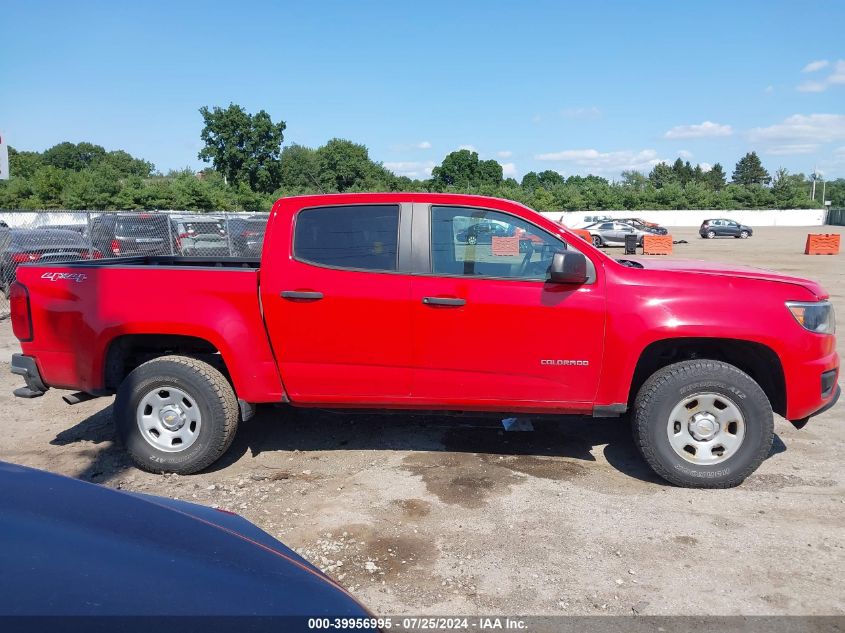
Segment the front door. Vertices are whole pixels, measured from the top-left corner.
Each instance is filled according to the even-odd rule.
[[[266,324],[286,388],[293,401],[301,403],[385,404],[406,399],[410,396],[411,362],[410,322],[410,277],[399,270],[399,237],[400,215],[410,216],[410,205],[405,205],[408,213],[400,214],[400,204],[328,206],[301,210],[296,214],[291,254],[272,258],[274,270],[261,269],[262,281],[261,294]]]
[[[412,279],[411,304],[413,315],[413,398],[422,404],[481,406],[499,405],[502,409],[543,408],[545,402],[560,410],[588,410],[596,393],[601,367],[605,313],[603,276],[592,267],[592,281],[578,286],[547,283],[546,278],[553,253],[571,247],[558,237],[514,215],[494,210],[467,207],[414,205],[415,235],[428,234],[430,269]],[[510,237],[494,237],[489,244],[468,244],[457,237],[474,224],[488,221],[501,223]],[[424,231],[417,231],[420,219],[429,224]]]

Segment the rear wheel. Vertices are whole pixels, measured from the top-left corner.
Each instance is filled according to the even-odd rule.
[[[710,239],[714,239],[716,236],[715,232],[711,230],[706,233],[707,238]]]
[[[209,466],[227,450],[234,438],[239,420],[237,399],[231,385],[219,371],[204,361],[182,356],[164,356],[140,365],[125,378],[118,391],[114,406],[116,427],[119,438],[138,467],[151,472],[195,473]]]
[[[726,488],[738,485],[757,469],[771,449],[773,437],[773,414],[768,398],[757,383],[751,377],[732,365],[715,360],[694,360],[673,364],[658,371],[645,382],[636,397],[633,423],[635,441],[643,457],[658,475],[675,485],[697,488]]]

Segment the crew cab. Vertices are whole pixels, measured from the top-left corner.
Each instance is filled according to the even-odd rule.
[[[228,449],[238,426],[261,402],[306,407],[609,417],[630,413],[637,445],[648,464],[667,481],[689,487],[726,487],[740,484],[770,452],[775,412],[799,427],[834,404],[840,394],[833,308],[824,289],[812,281],[758,269],[674,260],[615,260],[553,221],[515,202],[479,196],[415,193],[321,195],[283,198],[272,206],[260,258],[123,257],[107,260],[21,265],[11,289],[12,326],[23,350],[12,359],[12,370],[27,382],[15,395],[34,398],[52,387],[80,392],[65,397],[70,402],[117,393],[113,411],[118,434],[137,466],[155,472],[193,473],[208,467]],[[519,235],[524,249],[514,249],[509,237],[492,236],[489,244],[468,244],[460,237],[473,224],[510,226],[505,235]]]

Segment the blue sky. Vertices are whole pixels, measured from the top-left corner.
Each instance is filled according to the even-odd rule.
[[[450,151],[465,145],[505,165],[505,174],[520,177],[529,170],[556,169],[565,175],[593,173],[616,178],[623,169],[649,170],[655,162],[680,157],[707,164],[722,162],[729,174],[739,156],[754,148],[770,171],[780,166],[807,173],[815,166],[829,178],[845,175],[845,2],[710,1],[705,3],[648,1],[532,2],[463,1],[227,2],[112,2],[5,0],[0,11],[4,25],[0,39],[0,126],[13,147],[40,151],[60,141],[90,141],[152,160],[159,170],[203,165],[198,160],[201,106],[240,104],[251,112],[262,108],[288,124],[284,141],[316,146],[335,136],[366,144],[374,158],[399,173],[421,178]]]

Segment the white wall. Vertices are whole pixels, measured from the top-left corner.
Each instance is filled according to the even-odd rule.
[[[698,227],[705,219],[726,218],[754,227],[771,226],[819,226],[825,223],[826,211],[819,209],[790,209],[786,210],[666,210],[606,211],[544,212],[543,215],[555,221],[562,220],[563,224],[571,228],[580,228],[588,223],[583,219],[587,216],[608,216],[613,218],[636,217],[670,227]]]

